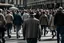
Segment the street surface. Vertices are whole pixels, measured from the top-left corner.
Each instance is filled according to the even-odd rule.
[[[15,33],[13,28],[11,31],[11,36],[13,36],[9,39],[7,36],[7,34],[5,34],[6,38],[6,43],[27,43],[26,40],[21,40],[23,39],[22,30],[22,28],[19,32],[20,37],[21,36],[18,40],[16,37],[16,31]],[[56,39],[58,38],[54,37],[52,40],[52,37],[51,32],[48,32],[48,34],[46,34],[45,38],[42,34],[41,41],[38,41],[38,43],[57,43]]]
[[[6,41],[6,43],[28,43],[26,41],[22,40],[9,40],[11,41]],[[38,43],[58,43],[55,41],[38,41]]]

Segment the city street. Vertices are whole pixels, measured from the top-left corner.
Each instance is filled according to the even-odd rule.
[[[10,39],[6,37],[8,36],[6,35],[5,34],[6,38],[6,43],[28,43],[24,40],[22,40],[23,38],[22,31],[21,33],[22,30],[19,31],[19,33],[21,37],[18,39],[16,37],[16,32],[14,32],[13,28],[12,31],[11,35],[12,37]],[[58,38],[54,37],[52,40],[52,36],[50,32],[47,33],[49,34],[46,34],[45,38],[42,34],[41,41],[38,41],[38,43],[57,43],[56,40]]]
[[[6,43],[28,43],[26,41],[22,40],[9,40],[11,41],[6,41]],[[58,43],[55,41],[38,41],[38,43]]]

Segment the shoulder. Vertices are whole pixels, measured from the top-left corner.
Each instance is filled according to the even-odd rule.
[[[34,18],[34,20],[39,22],[40,21],[36,18]]]
[[[4,17],[4,16],[1,12],[0,15]]]

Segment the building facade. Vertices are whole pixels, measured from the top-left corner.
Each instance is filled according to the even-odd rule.
[[[23,7],[23,0],[0,0],[0,3],[7,3],[15,5],[17,7]]]
[[[64,8],[64,0],[0,0],[0,3],[6,3],[13,4],[17,7],[21,7],[19,8],[23,7],[32,8],[49,8],[51,9],[54,8],[58,8],[59,6],[63,6]]]
[[[64,0],[28,0],[27,2],[27,6],[30,6],[31,8],[35,8],[33,7],[38,8],[50,8],[48,9],[58,8],[59,6],[63,6],[64,8]]]

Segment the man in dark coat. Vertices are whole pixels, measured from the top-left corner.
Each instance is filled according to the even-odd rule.
[[[3,15],[1,9],[0,11],[0,38],[2,38],[2,43],[5,43],[5,37],[4,39],[6,28],[5,30],[6,19],[5,21],[5,16]]]
[[[18,39],[20,36],[18,33],[21,28],[22,22],[23,24],[23,21],[21,17],[18,13],[18,11],[14,16],[14,24],[16,28],[16,34]]]
[[[39,29],[40,31],[39,26],[39,20],[35,18],[34,19],[33,12],[30,12],[30,18],[28,18],[25,22],[24,20],[23,27],[23,33],[25,36],[26,41],[27,39],[27,43],[37,43],[37,39],[39,36],[39,31],[40,33]]]
[[[62,7],[59,7],[59,9],[55,15],[54,22],[54,24],[57,28],[57,43],[59,43],[60,42],[59,38],[60,40],[59,33],[61,34],[61,43],[64,43],[64,13],[61,11],[63,10]]]

